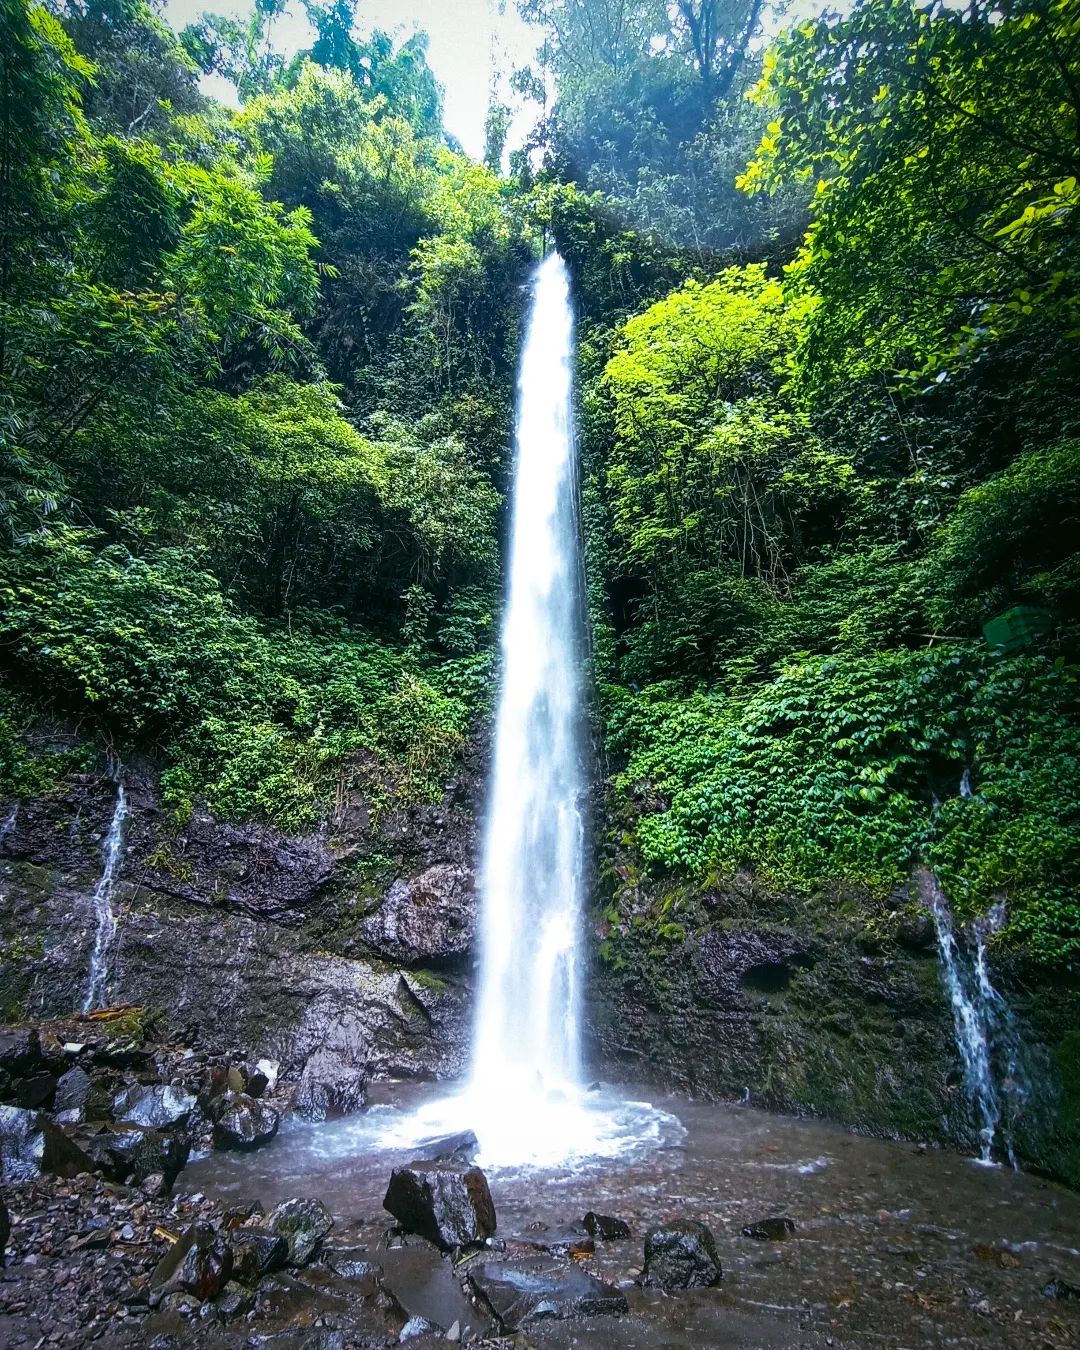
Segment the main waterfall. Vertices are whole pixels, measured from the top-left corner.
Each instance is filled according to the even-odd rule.
[[[575,451],[572,418],[572,315],[567,270],[554,252],[540,265],[535,278],[532,307],[520,365],[508,593],[502,637],[502,667],[481,878],[481,960],[472,1071],[473,1091],[487,1100],[535,1101],[579,1092],[578,953],[581,916],[584,782],[579,731],[582,696],[582,633]]]
[[[585,785],[580,734],[584,696],[584,636],[575,444],[572,416],[573,319],[567,268],[554,252],[537,267],[519,373],[507,603],[502,628],[501,675],[480,878],[480,955],[471,1065],[468,1081],[460,1095],[431,1103],[381,1135],[382,1147],[406,1147],[447,1130],[473,1129],[480,1143],[479,1161],[488,1166],[555,1166],[653,1145],[682,1131],[678,1121],[645,1103],[626,1101],[612,1091],[588,1092],[582,1087],[580,1058],[581,946]]]

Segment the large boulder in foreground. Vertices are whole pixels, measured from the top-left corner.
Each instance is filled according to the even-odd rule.
[[[161,1296],[174,1292],[187,1291],[202,1301],[215,1298],[223,1291],[230,1277],[233,1261],[232,1251],[222,1236],[206,1225],[192,1225],[174,1244],[154,1269],[150,1281],[151,1289]]]
[[[35,1111],[11,1106],[0,1106],[0,1181],[7,1183],[34,1179],[43,1173],[68,1178],[94,1170],[94,1163],[86,1153],[45,1116]]]
[[[644,1283],[669,1290],[711,1286],[719,1282],[723,1272],[712,1232],[702,1223],[684,1220],[671,1222],[647,1234],[645,1241]]]
[[[355,1062],[355,1047],[325,1044],[310,1054],[305,1063],[293,1100],[293,1109],[305,1119],[318,1122],[357,1112],[364,1104],[367,1079],[366,1070],[362,1063]]]
[[[627,1299],[619,1290],[586,1273],[577,1266],[543,1261],[526,1263],[489,1262],[471,1266],[467,1280],[481,1303],[488,1307],[504,1333],[511,1334],[524,1325],[538,1320],[626,1313],[628,1309]]]
[[[399,879],[392,884],[380,909],[365,921],[362,928],[364,941],[383,955],[401,963],[427,965],[459,960],[467,956],[473,945],[475,926],[475,879],[471,868],[458,863],[437,863],[411,880]]]
[[[302,1198],[292,1198],[277,1205],[264,1220],[263,1227],[273,1233],[284,1237],[288,1244],[287,1263],[294,1266],[305,1266],[316,1253],[323,1240],[333,1227],[334,1221],[328,1209],[318,1199]]]
[[[170,1187],[187,1162],[192,1145],[186,1135],[165,1132],[133,1123],[106,1125],[97,1130],[81,1132],[79,1138],[95,1167],[112,1180],[124,1184],[140,1184],[155,1174],[162,1175],[166,1187]]]
[[[213,1126],[213,1140],[215,1148],[250,1151],[269,1143],[277,1133],[280,1121],[280,1114],[266,1103],[242,1094],[231,1094],[223,1110]]]
[[[112,1113],[114,1120],[155,1129],[166,1129],[185,1123],[197,1105],[195,1096],[181,1088],[168,1084],[158,1084],[152,1085],[134,1084],[119,1093],[114,1100]]]
[[[428,1163],[417,1161],[393,1170],[383,1205],[406,1231],[425,1237],[445,1250],[477,1243],[493,1235],[496,1230],[496,1214],[486,1177],[476,1166]]]

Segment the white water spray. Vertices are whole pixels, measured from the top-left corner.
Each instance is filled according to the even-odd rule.
[[[680,1129],[678,1122],[646,1105],[584,1092],[580,1067],[580,987],[585,785],[580,738],[584,651],[572,404],[573,321],[567,268],[556,253],[538,267],[519,376],[508,596],[502,635],[502,664],[491,783],[480,876],[481,906],[479,983],[470,1078],[462,1095],[422,1108],[405,1126],[388,1131],[382,1143],[399,1148],[435,1132],[471,1127],[480,1140],[479,1160],[487,1166],[559,1165],[590,1156],[613,1156],[635,1145],[654,1143]]]
[[[112,901],[115,880],[123,855],[124,829],[128,814],[127,796],[123,783],[117,778],[117,797],[108,831],[102,846],[102,873],[92,897],[96,924],[87,987],[82,1006],[83,1013],[95,1009],[104,991],[109,962],[116,933],[117,923]]]

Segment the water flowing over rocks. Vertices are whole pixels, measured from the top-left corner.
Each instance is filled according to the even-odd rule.
[[[745,1102],[771,1110],[828,1117],[868,1133],[947,1143],[978,1153],[984,1121],[972,1109],[932,919],[921,897],[917,876],[882,903],[857,886],[836,886],[806,898],[777,894],[746,873],[706,891],[687,886],[679,892],[679,910],[695,920],[658,941],[652,916],[662,897],[613,830],[606,840],[605,875],[613,879],[622,909],[640,919],[615,934],[605,922],[596,926],[603,953],[588,993],[595,1066],[606,1078],[657,1081],[696,1095]],[[1031,1090],[1012,1125],[1011,1143],[1019,1163],[1080,1183],[1080,1155],[1075,1138],[1075,1093],[1069,1068],[1077,1051],[1069,1032],[1069,994],[1006,947],[986,950],[995,988],[1007,999]]]

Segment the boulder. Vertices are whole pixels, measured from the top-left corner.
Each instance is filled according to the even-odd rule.
[[[229,1243],[233,1253],[232,1278],[254,1288],[264,1276],[284,1267],[289,1255],[289,1243],[284,1235],[259,1226],[239,1227],[229,1234]]]
[[[785,1216],[772,1216],[754,1222],[743,1227],[742,1235],[758,1241],[773,1241],[782,1240],[794,1233],[795,1225],[791,1219]]]
[[[183,1089],[167,1084],[150,1085],[136,1084],[118,1094],[114,1100],[112,1113],[115,1120],[157,1129],[166,1129],[185,1122],[196,1106],[196,1097]]]
[[[216,1298],[228,1283],[232,1267],[232,1251],[223,1238],[207,1225],[193,1224],[177,1241],[156,1266],[150,1278],[150,1288],[161,1297],[180,1291],[186,1291],[202,1301]]]
[[[255,1291],[234,1280],[230,1280],[219,1295],[213,1299],[213,1307],[221,1319],[227,1321],[246,1316],[255,1306]]]
[[[36,1028],[9,1028],[0,1033],[0,1077],[7,1075],[19,1076],[40,1066],[42,1062],[42,1053],[39,1033]]]
[[[365,1068],[350,1061],[340,1050],[325,1044],[307,1057],[293,1101],[294,1110],[307,1120],[318,1121],[355,1112],[364,1105],[367,1077]]]
[[[1046,1297],[1059,1300],[1073,1300],[1080,1301],[1080,1287],[1057,1276],[1045,1285],[1042,1292]]]
[[[276,1135],[280,1121],[280,1114],[272,1107],[246,1095],[236,1094],[231,1096],[224,1110],[213,1125],[213,1141],[216,1148],[249,1151],[266,1144]]]
[[[589,1210],[583,1217],[583,1225],[585,1229],[592,1237],[607,1241],[627,1239],[631,1237],[631,1231],[626,1222],[618,1218],[599,1214]]]
[[[480,1169],[472,1166],[429,1164],[419,1161],[393,1170],[383,1205],[406,1231],[425,1237],[445,1250],[480,1242],[494,1234],[496,1229],[496,1215],[486,1177]]]
[[[70,1123],[80,1122],[85,1119],[93,1087],[93,1083],[89,1074],[79,1066],[74,1066],[66,1071],[57,1081],[54,1102],[54,1111]]]
[[[668,1290],[716,1285],[721,1278],[722,1270],[713,1235],[705,1225],[694,1221],[673,1221],[651,1232],[646,1236],[643,1282]]]
[[[428,1138],[421,1141],[413,1150],[415,1159],[426,1161],[472,1162],[479,1150],[479,1140],[471,1129],[453,1134]]]
[[[625,1296],[617,1289],[588,1274],[578,1267],[545,1262],[509,1263],[479,1263],[470,1267],[467,1280],[481,1305],[488,1308],[504,1333],[512,1334],[522,1326],[539,1320],[626,1313],[629,1307]]]
[[[35,1178],[43,1173],[68,1178],[94,1170],[94,1164],[90,1157],[57,1126],[46,1117],[35,1111],[11,1106],[0,1106],[0,1181],[7,1183]]]
[[[332,1227],[334,1222],[330,1212],[319,1200],[306,1198],[293,1198],[283,1202],[274,1208],[266,1218],[264,1226],[274,1233],[285,1237],[288,1244],[288,1265],[303,1266],[309,1262]]]
[[[191,1150],[190,1140],[184,1135],[172,1134],[131,1123],[105,1126],[93,1133],[80,1134],[79,1141],[98,1169],[111,1179],[120,1183],[140,1185],[156,1174],[161,1174],[166,1188],[170,1187],[187,1162]]]
[[[474,876],[471,867],[454,863],[437,863],[411,880],[399,879],[392,884],[380,909],[365,921],[361,930],[366,943],[395,962],[424,965],[459,961],[467,956],[473,947],[476,909]]]
[[[364,1292],[371,1292],[383,1278],[384,1268],[379,1264],[370,1260],[370,1255],[366,1248],[334,1248],[323,1253],[323,1261],[333,1272],[342,1278],[363,1282],[366,1287]]]
[[[34,1028],[14,1028],[0,1034],[0,1100],[25,1109],[33,1110],[52,1107],[57,1080],[43,1051],[38,1031]]]

